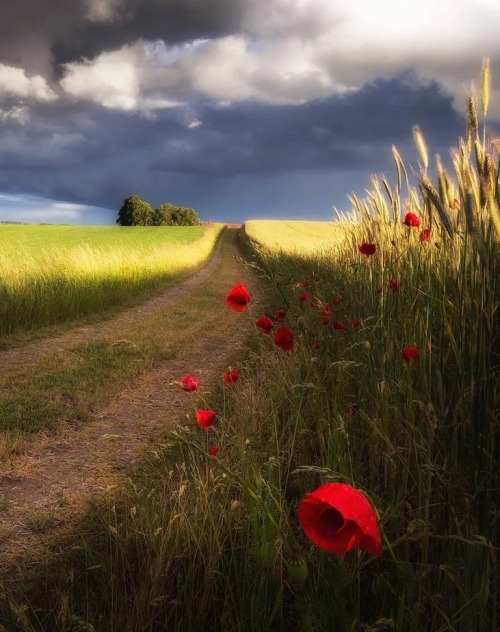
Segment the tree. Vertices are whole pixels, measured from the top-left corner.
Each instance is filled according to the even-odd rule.
[[[154,209],[153,224],[156,226],[165,226],[172,225],[172,213],[175,207],[171,204],[167,203],[168,204],[163,204]]]
[[[183,226],[192,226],[201,224],[198,214],[194,209],[185,207],[178,207],[169,203],[167,204],[162,204],[154,210],[154,225]]]
[[[129,196],[131,197],[126,198],[118,213],[118,217],[116,223],[122,226],[148,226],[153,224],[154,211],[149,203],[143,200],[136,195]]]

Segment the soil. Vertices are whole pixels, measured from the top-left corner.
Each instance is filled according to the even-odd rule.
[[[109,493],[120,488],[129,470],[144,458],[144,447],[153,445],[157,439],[193,410],[192,394],[168,384],[186,373],[193,373],[207,383],[223,370],[226,357],[238,347],[243,335],[241,327],[228,331],[227,323],[221,321],[220,326],[212,326],[205,336],[194,345],[190,344],[174,357],[153,370],[145,372],[110,402],[79,427],[71,427],[55,433],[38,435],[29,448],[0,471],[0,563],[7,564],[43,542],[46,537],[74,520],[89,497]],[[236,283],[243,282],[253,291],[254,276],[240,261],[236,241],[237,230],[228,228],[205,267],[160,295],[105,322],[72,330],[60,335],[0,353],[0,370],[17,365],[30,364],[52,353],[70,349],[78,344],[99,339],[127,323],[150,317],[157,311],[176,304],[184,297],[217,276],[222,265]]]

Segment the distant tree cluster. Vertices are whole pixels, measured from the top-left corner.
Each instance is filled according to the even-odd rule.
[[[116,223],[122,226],[192,226],[201,224],[200,219],[196,211],[191,208],[177,206],[167,203],[154,208],[147,202],[143,200],[137,195],[133,195],[125,199],[125,200],[118,213],[118,217]]]

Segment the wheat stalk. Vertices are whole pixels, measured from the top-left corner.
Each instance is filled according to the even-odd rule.
[[[427,170],[428,166],[428,154],[426,145],[422,134],[419,127],[415,125],[412,130],[414,139],[418,150],[420,155],[421,160],[425,170]]]

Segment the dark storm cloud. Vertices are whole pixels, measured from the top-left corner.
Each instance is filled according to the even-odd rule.
[[[102,52],[117,49],[140,38],[148,40],[161,39],[168,43],[178,43],[200,38],[217,37],[236,30],[245,8],[245,2],[241,0],[120,0],[110,4],[110,14],[108,19],[91,19],[93,2],[97,3],[101,0],[7,0],[0,3],[0,62],[11,66],[23,68],[30,74],[42,74],[46,77],[52,63],[57,76],[62,73],[59,65],[86,57],[93,58]]]
[[[413,125],[418,124],[429,137],[431,146],[442,147],[454,140],[461,130],[462,120],[452,107],[451,98],[444,95],[436,84],[412,87],[412,73],[396,79],[378,81],[349,96],[329,98],[299,106],[271,106],[259,104],[243,104],[207,109],[202,116],[203,125],[190,136],[189,146],[162,157],[154,166],[167,171],[219,175],[272,174],[293,170],[311,170],[329,168],[356,170],[376,169],[381,163],[380,149],[390,155],[391,144],[408,143]]]
[[[411,127],[418,123],[426,135],[431,155],[436,151],[446,154],[462,131],[463,123],[452,108],[450,98],[441,93],[437,84],[412,85],[410,75],[389,81],[378,81],[351,95],[326,99],[299,106],[277,106],[250,104],[235,104],[226,107],[205,103],[192,103],[189,109],[162,110],[156,118],[145,118],[134,113],[116,112],[90,104],[69,106],[62,102],[39,104],[32,111],[30,124],[25,126],[6,123],[0,141],[0,190],[6,192],[25,192],[67,201],[117,208],[125,197],[135,192],[156,204],[174,199],[179,203],[207,195],[210,177],[216,182],[243,179],[249,188],[252,180],[290,177],[290,173],[345,172],[362,174],[368,187],[368,173],[392,169],[391,144],[403,149],[411,142]],[[190,129],[189,121],[199,121]]]
[[[0,62],[7,65],[23,68],[30,74],[44,74],[50,69],[51,61],[51,48],[54,43],[65,39],[79,21],[84,19],[86,8],[83,0],[20,0],[10,1],[6,0],[0,3]]]
[[[237,30],[239,22],[244,12],[245,2],[241,0],[169,0],[126,0],[118,9],[115,17],[112,21],[100,22],[82,21],[74,25],[68,36],[53,43],[52,49],[56,64],[62,64],[85,57],[90,59],[105,51],[114,50],[137,39],[154,40],[160,39],[169,44],[177,44],[198,39],[220,37]]]

